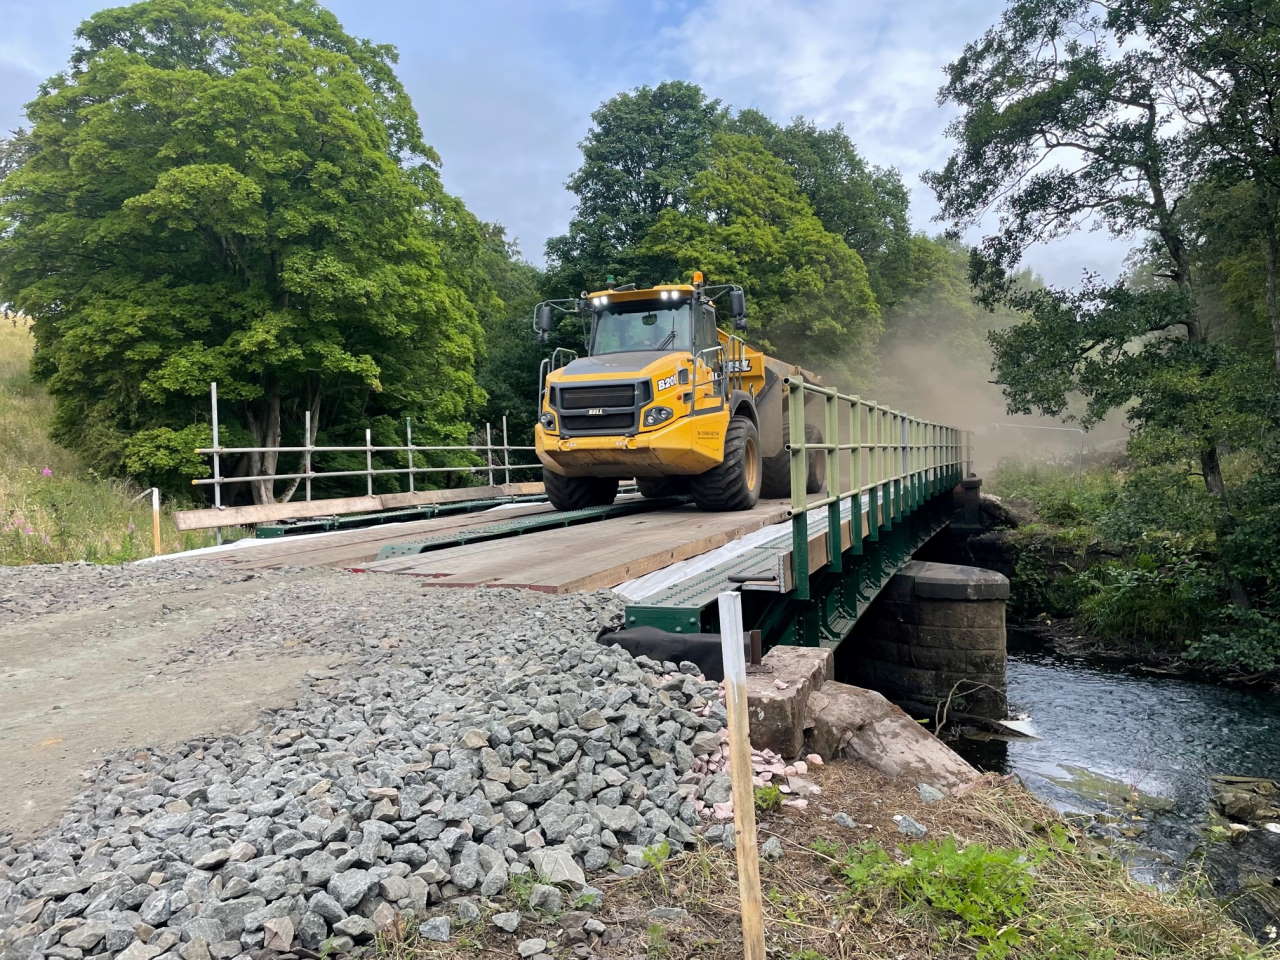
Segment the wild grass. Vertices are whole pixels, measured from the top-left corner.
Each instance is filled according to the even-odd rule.
[[[27,320],[19,317],[0,319],[0,565],[70,562],[122,563],[153,555],[150,498],[135,501],[143,489],[128,481],[98,476],[86,467],[74,453],[58,445],[48,435],[53,416],[53,399],[29,374],[33,344]],[[168,553],[212,544],[212,532],[180,532],[173,526],[169,509],[162,510],[161,553]]]
[[[784,808],[760,816],[760,838],[775,835],[783,842],[784,857],[760,863],[767,955],[778,960],[1232,960],[1280,960],[1280,953],[1257,945],[1229,920],[1223,906],[1208,899],[1194,875],[1179,890],[1161,891],[1136,882],[1107,849],[1048,810],[1016,783],[989,779],[963,793],[929,805],[920,800],[911,780],[897,781],[850,761],[813,770],[823,792],[803,810]],[[631,878],[592,878],[605,894],[597,915],[609,931],[607,940],[592,943],[593,955],[604,960],[695,958],[702,960],[741,960],[740,912],[734,851],[717,842],[675,855]],[[374,955],[390,960],[443,960],[512,955],[513,940],[484,921],[465,943],[434,944],[399,929],[378,942]],[[535,936],[564,943],[560,918],[527,916],[514,939]],[[894,813],[907,813],[928,827],[928,837],[913,843],[896,830]],[[675,905],[689,912],[684,921],[656,921],[649,910]],[[831,822],[837,809],[861,825],[856,832]]]

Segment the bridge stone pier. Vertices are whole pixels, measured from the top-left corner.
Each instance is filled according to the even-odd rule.
[[[966,714],[999,719],[1006,715],[1005,661],[1006,657],[1005,605],[1009,595],[1009,580],[1000,573],[975,567],[912,560],[893,576],[837,651],[836,676],[841,681],[875,689],[916,715],[933,717],[942,703],[949,717]]]

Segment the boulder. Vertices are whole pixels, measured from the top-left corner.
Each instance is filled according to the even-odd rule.
[[[829,682],[808,698],[811,750],[828,759],[843,755],[856,757],[892,777],[907,777],[949,788],[971,781],[979,775],[976,770],[902,710],[877,692],[839,682]]]

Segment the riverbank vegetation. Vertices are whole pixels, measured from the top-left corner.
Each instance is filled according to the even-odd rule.
[[[922,802],[913,782],[890,779],[853,761],[810,770],[822,790],[803,810],[787,807],[759,816],[759,840],[779,839],[783,856],[760,863],[768,956],[796,960],[929,960],[938,957],[1023,960],[1261,960],[1269,955],[1232,925],[1220,907],[1198,895],[1195,877],[1168,893],[1138,883],[1095,841],[1049,812],[1017,783],[993,778],[935,803]],[[603,902],[573,904],[566,913],[536,911],[518,903],[500,908],[522,910],[517,939],[541,938],[563,947],[588,910],[605,926],[604,940],[593,939],[594,956],[616,958],[731,960],[742,956],[735,858],[732,848],[715,843],[681,855],[655,850],[645,856],[651,866],[636,877],[595,879]],[[416,937],[410,926],[380,940],[379,953],[389,960],[459,960],[482,953],[509,954],[512,940],[484,917],[453,931],[453,943],[435,944]],[[900,833],[892,817],[904,813],[929,831],[916,841]]]
[[[1010,617],[1023,622],[1058,623],[1050,633],[1082,650],[1194,671],[1235,680],[1259,681],[1280,678],[1280,629],[1276,624],[1276,571],[1271,547],[1278,537],[1276,499],[1264,493],[1271,467],[1243,451],[1223,459],[1223,474],[1229,489],[1243,501],[1238,508],[1245,522],[1223,539],[1215,527],[1213,503],[1197,478],[1175,468],[1139,465],[1127,457],[1115,457],[1084,467],[1006,462],[990,474],[986,489],[1002,498],[1023,523],[1005,534],[1014,560]],[[1233,569],[1261,600],[1260,605],[1246,609],[1233,605],[1224,571]]]
[[[87,468],[80,457],[48,438],[55,404],[43,386],[32,379],[29,368],[33,345],[26,318],[15,316],[0,318],[0,565],[36,563],[79,562],[120,563],[153,555],[149,498],[137,499],[144,488],[126,479],[104,477]],[[212,544],[211,533],[176,531],[169,516],[170,506],[166,503],[162,518],[162,551],[169,552]]]

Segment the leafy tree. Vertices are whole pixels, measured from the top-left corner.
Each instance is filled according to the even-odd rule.
[[[704,269],[709,278],[741,282],[750,297],[755,342],[792,360],[865,371],[881,327],[879,310],[862,259],[837,236],[824,228],[783,163],[770,153],[758,138],[722,132],[714,137],[707,166],[694,177],[685,210],[665,210],[648,234],[639,255],[670,261],[680,270]]]
[[[9,137],[0,139],[0,181],[25,163],[32,151],[31,137],[28,131],[21,127],[10,133]]]
[[[728,125],[731,130],[758,137],[768,150],[784,162],[826,229],[842,238],[866,263],[880,306],[887,308],[897,301],[899,287],[893,282],[911,257],[907,191],[896,169],[869,166],[840,125],[824,130],[800,116],[783,128],[758,111],[749,109],[740,112]]]
[[[314,430],[359,413],[366,418],[404,412],[429,425],[433,438],[459,440],[481,395],[473,374],[481,334],[475,286],[448,270],[461,205],[444,193],[408,97],[394,74],[395,50],[349,36],[315,0],[149,0],[97,14],[80,26],[69,68],[47,81],[29,106],[31,151],[20,168],[0,182],[0,295],[35,317],[36,369],[57,399],[56,434],[102,468],[119,469],[130,450],[132,469],[146,470],[146,456],[203,419],[209,380],[218,381],[230,435],[244,430],[257,446],[275,446],[309,408]],[[250,475],[274,471],[274,456],[252,456],[235,468]],[[275,491],[255,483],[254,499],[268,501]],[[169,454],[156,467],[175,468]]]
[[[584,162],[566,184],[579,200],[567,234],[548,240],[549,285],[561,295],[571,296],[586,288],[599,289],[609,274],[656,282],[671,278],[672,262],[637,253],[637,247],[665,209],[683,210],[693,178],[703,166],[712,135],[724,124],[725,111],[718,100],[708,99],[699,86],[681,81],[668,81],[651,88],[646,86],[616,95],[592,114],[592,127],[580,145]]]
[[[1135,39],[1154,48],[1177,69],[1176,82],[1168,85],[1168,96],[1201,153],[1204,173],[1222,187],[1251,180],[1252,207],[1238,211],[1257,233],[1264,257],[1266,314],[1271,332],[1273,365],[1280,374],[1280,100],[1280,17],[1273,3],[1244,0],[1116,0],[1108,5],[1107,22],[1122,40]]]
[[[960,106],[962,113],[949,129],[959,146],[941,171],[928,174],[948,218],[971,224],[994,204],[1002,213],[998,231],[985,240],[974,272],[990,300],[1002,298],[1031,312],[1033,319],[993,335],[997,371],[1012,410],[1062,415],[1070,392],[1080,389],[1089,401],[1087,421],[1140,397],[1154,376],[1169,368],[1209,371],[1218,364],[1195,304],[1189,242],[1176,208],[1193,174],[1195,157],[1188,131],[1171,117],[1165,97],[1170,68],[1153,49],[1119,50],[1113,32],[1088,0],[1016,0],[993,27],[950,65],[942,99]],[[1080,294],[1046,290],[1021,295],[1011,289],[1008,272],[1031,244],[1070,233],[1091,218],[1118,235],[1148,230],[1156,239],[1168,286],[1145,291],[1088,284]],[[1226,496],[1220,460],[1221,436],[1196,432],[1202,444],[1196,454],[1207,489],[1221,500]],[[1129,348],[1136,339],[1145,345],[1136,352]]]
[[[507,416],[510,442],[514,445],[533,445],[533,426],[537,409],[538,373],[543,352],[536,347],[531,321],[536,303],[541,299],[542,272],[522,259],[518,247],[506,238],[500,225],[487,225],[486,272],[501,303],[501,308],[490,313],[484,319],[487,347],[485,356],[477,372],[478,379],[488,398],[482,418],[496,426]],[[523,474],[519,479],[531,479]]]

